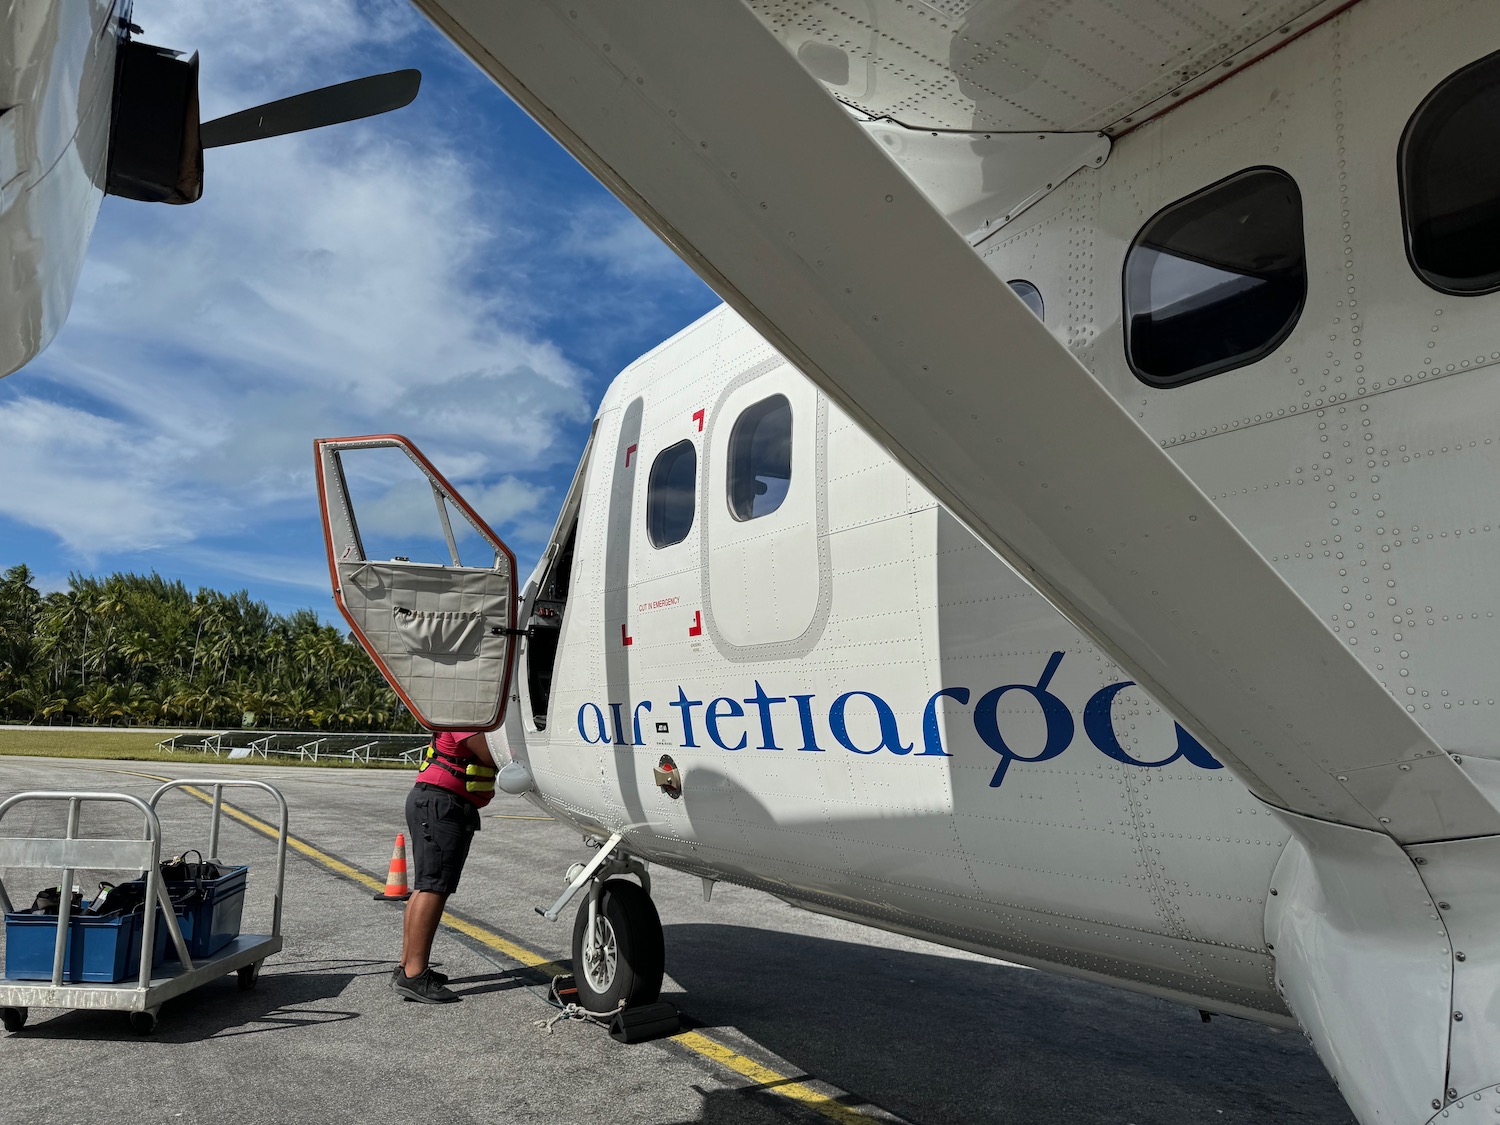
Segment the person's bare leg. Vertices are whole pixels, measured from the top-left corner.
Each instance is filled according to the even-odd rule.
[[[401,947],[398,959],[398,967],[403,973],[407,957],[407,951],[410,946],[409,938],[411,926],[412,915],[410,909],[411,899],[410,896],[403,906],[403,917]]]
[[[402,971],[409,978],[417,976],[428,968],[432,946],[448,895],[427,891],[415,891],[406,904],[403,922]]]

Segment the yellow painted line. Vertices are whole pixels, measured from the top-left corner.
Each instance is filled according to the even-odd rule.
[[[696,1031],[686,1031],[671,1037],[673,1041],[753,1081],[769,1091],[804,1104],[831,1120],[847,1123],[865,1123],[873,1120],[870,1116],[758,1062]]]
[[[474,923],[443,913],[441,923],[528,967],[540,969],[553,976],[564,974],[569,970],[545,957],[508,940]],[[289,834],[287,847],[329,870],[379,893],[384,891],[385,885],[377,879],[316,847]],[[279,830],[276,826],[222,801],[223,813],[272,840],[278,839]],[[208,804],[212,804],[212,795],[193,786],[184,786],[182,791]],[[134,771],[110,770],[163,782],[173,779]]]
[[[550,822],[555,820],[555,818],[544,816],[536,816],[513,814],[489,814],[489,818],[494,819],[508,819],[534,821],[546,821]]]
[[[340,875],[353,880],[379,893],[384,891],[384,884],[349,864],[289,834],[287,842],[289,848]],[[225,814],[273,840],[279,838],[279,829],[275,826],[224,802],[220,806]],[[182,791],[211,805],[213,800],[211,794],[190,786],[184,787]]]
[[[483,927],[445,912],[440,920],[442,924],[528,967],[542,970],[553,976],[568,972],[566,968]],[[288,835],[288,846],[302,855],[332,871],[380,893],[384,891],[385,884],[345,862],[301,840]],[[278,827],[225,803],[221,805],[225,813],[263,835],[273,839],[278,837]],[[212,795],[189,785],[182,790],[207,803],[212,803]]]
[[[697,1031],[685,1031],[671,1037],[671,1041],[748,1079],[770,1092],[800,1103],[833,1121],[861,1125],[875,1118],[760,1063]],[[569,972],[568,968],[474,923],[445,913],[440,923],[522,964],[554,976]],[[315,863],[380,893],[385,885],[364,872],[289,834],[288,846]],[[246,826],[274,840],[280,835],[277,827],[221,801],[223,811]],[[189,785],[183,791],[211,805],[212,795]],[[108,770],[165,782],[173,779],[133,771]],[[549,818],[512,817],[516,819],[553,819]]]
[[[541,955],[509,941],[479,925],[457,918],[445,913],[442,918],[443,924],[529,967],[541,970],[551,976],[563,975],[569,972],[568,968],[550,960]]]

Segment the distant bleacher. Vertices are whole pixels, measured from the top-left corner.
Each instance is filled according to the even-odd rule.
[[[397,762],[416,765],[431,736],[423,734],[331,733],[243,729],[211,732],[192,732],[173,735],[160,741],[157,748],[169,752],[183,751],[204,752],[233,759],[256,757],[268,760],[273,757],[297,759],[301,761],[348,760],[369,764],[373,762]]]

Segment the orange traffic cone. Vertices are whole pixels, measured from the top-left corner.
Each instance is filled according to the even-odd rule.
[[[373,896],[377,901],[406,901],[410,896],[407,874],[406,844],[404,833],[398,833],[396,837],[384,892]]]

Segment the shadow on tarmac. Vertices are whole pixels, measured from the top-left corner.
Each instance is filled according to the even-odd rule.
[[[703,1098],[703,1105],[699,1116],[681,1122],[664,1122],[663,1125],[745,1125],[748,1106],[752,1105],[764,1111],[764,1118],[772,1120],[827,1122],[826,1118],[810,1110],[800,1113],[784,1098],[772,1092],[769,1086],[759,1085],[737,1089],[706,1090],[694,1084],[693,1089]],[[758,1114],[754,1120],[762,1120]]]
[[[730,1026],[795,1067],[913,1122],[955,1121],[1033,1125],[1039,1119],[1108,1123],[1343,1123],[1353,1119],[1332,1081],[1301,1036],[1222,1016],[1205,1025],[1190,1008],[1104,986],[1017,967],[733,926],[685,924],[666,927],[668,972],[686,994],[663,994],[700,1027]],[[701,1122],[733,1121],[735,1098],[775,1096],[752,1090],[706,1096]]]
[[[297,962],[272,961],[253,990],[241,991],[233,974],[208,983],[163,1004],[152,1040],[164,1043],[190,1043],[207,1039],[260,1034],[359,1018],[360,1012],[310,1006],[337,999],[358,976],[389,973],[390,962],[356,961],[330,961],[302,962],[307,968],[296,968]],[[41,1022],[30,1023],[18,1034],[30,1039],[80,1041],[128,1041],[142,1038],[131,1029],[125,1012],[77,1009],[60,1012]]]
[[[520,967],[494,973],[454,978],[449,981],[448,987],[465,998],[523,988],[539,988],[544,979],[534,969]]]

